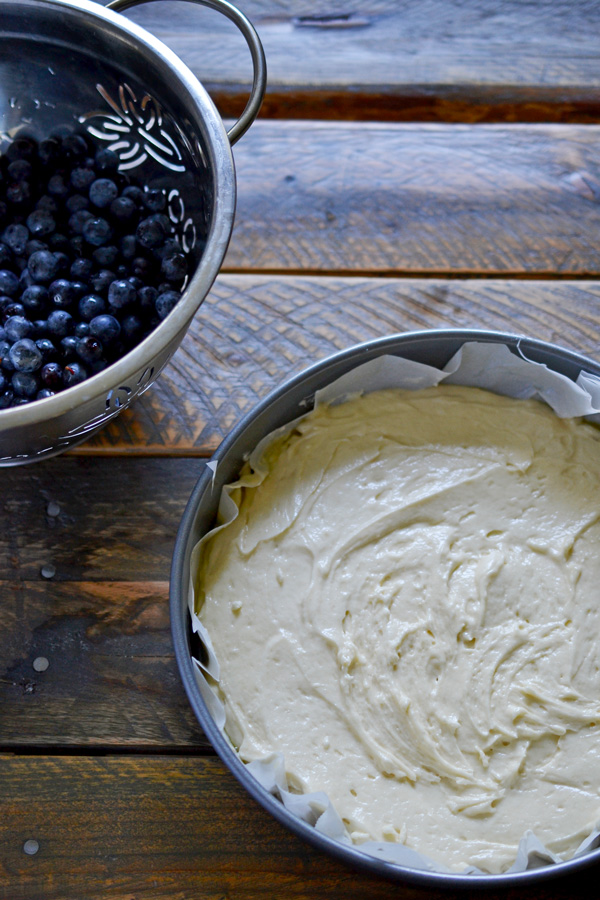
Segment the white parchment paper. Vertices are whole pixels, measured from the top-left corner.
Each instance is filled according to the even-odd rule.
[[[465,343],[442,370],[396,356],[384,355],[358,366],[315,394],[315,406],[342,402],[353,395],[391,388],[417,390],[442,383],[475,386],[518,399],[535,398],[547,403],[559,417],[585,417],[591,421],[600,422],[600,378],[583,371],[575,382],[544,365],[528,360],[520,351],[518,356],[504,344],[472,341]],[[369,841],[358,845],[353,844],[341,819],[325,793],[297,794],[288,791],[284,757],[275,753],[261,760],[243,764],[264,788],[280,800],[289,811],[315,827],[317,831],[363,852],[408,868],[449,873],[449,869],[399,843]],[[224,734],[225,710],[212,685],[219,683],[219,665],[208,633],[195,611],[194,575],[198,570],[199,557],[204,541],[237,517],[238,508],[231,496],[236,484],[223,487],[218,514],[219,525],[205,536],[192,550],[189,606],[193,628],[204,644],[206,658],[201,661],[192,658],[199,690],[215,723]],[[509,872],[518,872],[560,862],[563,858],[551,853],[530,830],[524,834]],[[262,439],[248,459],[254,474],[244,477],[244,486],[258,485],[265,474],[261,461],[265,448],[275,439],[294,427],[296,419]],[[600,846],[600,821],[596,828],[578,847],[572,858],[578,857]],[[484,874],[470,866],[464,873]],[[216,463],[210,462],[213,472]]]

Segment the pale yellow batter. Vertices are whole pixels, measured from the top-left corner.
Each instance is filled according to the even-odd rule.
[[[267,450],[267,473],[260,484],[234,493],[240,516],[207,542],[199,574],[198,605],[222,668],[219,692],[226,706],[227,732],[246,762],[276,751],[283,752],[290,784],[301,791],[325,790],[357,843],[368,839],[398,841],[458,871],[470,863],[492,873],[506,869],[514,860],[519,840],[529,828],[553,851],[568,857],[600,819],[600,432],[592,426],[560,418],[537,401],[516,401],[474,388],[445,386],[418,391],[381,391],[311,413]]]

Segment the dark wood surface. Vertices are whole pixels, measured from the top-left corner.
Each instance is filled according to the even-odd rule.
[[[337,350],[394,332],[445,327],[496,329],[550,340],[600,360],[600,63],[597,46],[600,6],[594,2],[393,2],[385,0],[318,6],[308,0],[290,6],[281,0],[250,0],[241,7],[258,26],[269,61],[269,89],[261,118],[235,148],[239,202],[231,244],[221,273],[174,358],[155,386],[93,439],[55,460],[0,471],[0,852],[0,898],[10,900],[172,900],[215,898],[399,897],[428,900],[469,895],[399,884],[356,872],[298,840],[255,804],[215,756],[192,713],[179,679],[170,636],[168,584],[173,543],[187,499],[210,454],[243,414],[283,380]],[[251,66],[241,37],[211,12],[166,0],[130,14],[175,48],[209,87],[223,113],[233,117],[243,105]],[[560,878],[526,890],[484,892],[486,897],[553,899],[596,894],[597,865],[568,882]],[[26,853],[27,841],[37,841],[37,853]],[[50,564],[53,578],[40,574]]]

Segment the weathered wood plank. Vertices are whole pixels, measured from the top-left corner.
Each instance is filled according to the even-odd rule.
[[[171,750],[181,746],[199,749],[207,746],[183,691],[173,653],[168,608],[168,581],[174,540],[183,509],[200,470],[198,460],[81,460],[65,458],[16,469],[0,469],[0,506],[4,522],[11,523],[0,536],[0,747],[37,746],[149,746]],[[56,573],[45,579],[41,569],[51,565]],[[48,661],[45,670],[37,672],[39,658]]]
[[[212,452],[235,423],[272,389],[287,378],[326,356],[359,342],[402,331],[450,327],[474,327],[514,332],[555,342],[597,358],[600,339],[600,286],[598,282],[339,278],[247,276],[220,275],[175,356],[154,387],[98,435],[72,452],[82,455],[119,453],[205,455]]]
[[[207,900],[293,897],[302,900],[343,896],[349,900],[401,896],[405,900],[466,899],[472,892],[428,890],[397,884],[350,869],[295,837],[260,808],[216,759],[108,757],[0,757],[0,794],[3,812],[0,822],[0,884],[9,900],[161,900],[200,897]],[[527,896],[539,900],[566,900],[575,896],[594,896],[598,872],[597,865],[568,880],[560,879],[528,889],[485,890],[489,900],[516,900]],[[32,856],[22,850],[26,841],[36,841],[40,849]]]
[[[597,152],[600,126],[399,125],[367,123],[257,122],[235,149],[239,195],[236,221],[224,268],[228,271],[396,274],[514,275],[526,274],[593,275],[600,272],[600,169]]]
[[[598,121],[600,75],[596,39],[600,23],[600,9],[592,0],[580,3],[507,0],[435,0],[400,4],[387,0],[350,0],[334,5],[304,0],[291,6],[281,0],[250,0],[238,4],[256,26],[264,45],[269,67],[269,84],[263,115],[284,117],[480,121]],[[167,16],[164,2],[129,11],[128,15],[169,45],[208,87],[224,115],[239,114],[251,78],[251,63],[244,42],[233,26],[217,14],[183,3],[170,2]]]

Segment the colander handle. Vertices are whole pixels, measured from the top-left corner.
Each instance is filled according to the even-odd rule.
[[[254,75],[250,97],[240,117],[235,124],[227,133],[229,140],[232,145],[245,133],[257,116],[265,93],[267,76],[265,56],[261,42],[253,26],[244,14],[226,0],[187,0],[210,8],[221,13],[231,20],[238,28],[246,40],[252,56]],[[154,2],[154,0],[113,0],[105,6],[116,12],[122,12],[129,8],[149,2]]]

